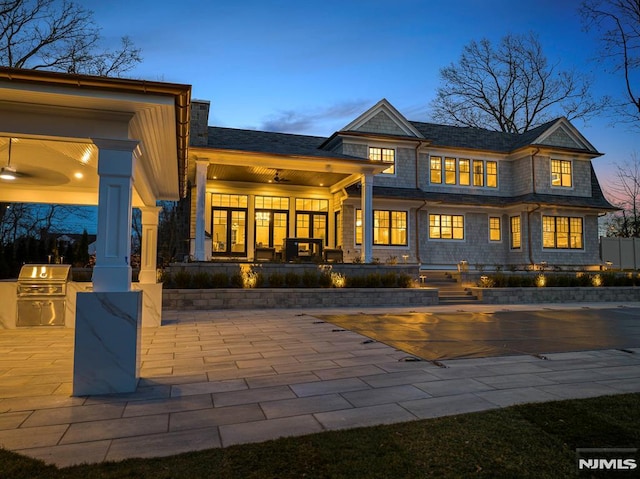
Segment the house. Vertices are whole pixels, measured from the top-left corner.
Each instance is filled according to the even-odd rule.
[[[189,173],[191,184],[191,252],[197,260],[227,259],[254,260],[265,250],[278,253],[287,238],[319,239],[325,248],[340,249],[345,261],[418,262],[425,268],[452,268],[464,261],[473,268],[515,265],[585,266],[599,264],[598,216],[615,208],[605,199],[590,161],[602,154],[565,118],[556,119],[522,134],[517,134],[409,121],[384,98],[329,138],[207,126],[209,103],[193,100]]]

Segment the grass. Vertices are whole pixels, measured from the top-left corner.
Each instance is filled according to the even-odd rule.
[[[171,479],[188,478],[248,479],[293,478],[534,478],[576,478],[575,451],[576,447],[640,447],[640,393],[589,399],[530,404],[483,412],[384,426],[329,432],[294,438],[285,438],[258,444],[242,445],[153,459],[134,459],[117,462],[77,466],[60,469],[0,448],[0,477],[16,479],[135,478]]]

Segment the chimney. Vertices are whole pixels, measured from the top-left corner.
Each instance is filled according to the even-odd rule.
[[[210,102],[206,100],[200,100],[192,99],[191,104],[190,133],[190,146],[207,146],[208,142],[208,119],[210,106]]]

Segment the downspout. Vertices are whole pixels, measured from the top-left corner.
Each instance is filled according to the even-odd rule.
[[[416,257],[420,266],[422,263],[420,252],[420,236],[419,217],[419,213],[423,208],[427,206],[427,200],[423,200],[423,205],[416,209],[415,218],[415,222],[416,226],[415,230],[416,252]]]
[[[420,237],[419,216],[419,212],[427,205],[427,201],[423,199],[423,205],[416,209],[415,218],[415,233],[416,255],[419,264],[421,265],[422,263],[420,252]],[[422,147],[424,142],[420,140],[415,148],[415,188],[419,190],[419,155],[418,150]]]
[[[535,264],[533,259],[532,248],[532,240],[531,223],[530,218],[531,214],[540,209],[542,205],[538,204],[535,208],[527,211],[527,222],[528,244],[528,253],[531,266]]]
[[[535,208],[527,211],[527,226],[528,248],[528,252],[530,264],[533,265],[535,264],[533,258],[532,245],[532,241],[531,214],[540,209],[542,205],[538,204]],[[535,161],[535,156],[540,152],[540,148],[537,148],[531,155],[531,169],[532,185],[532,189],[534,196],[537,192],[536,191]]]

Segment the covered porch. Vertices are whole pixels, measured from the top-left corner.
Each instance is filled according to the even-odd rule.
[[[157,281],[156,260],[158,213],[157,200],[179,200],[186,187],[186,164],[189,130],[190,86],[174,84],[0,68],[0,160],[3,171],[0,188],[0,202],[42,203],[97,206],[96,262],[91,283],[78,283],[68,288],[64,325],[75,327],[73,395],[130,391],[136,388],[140,327],[160,324],[162,290]],[[133,206],[141,209],[143,234],[139,282],[131,284],[131,218]],[[0,327],[7,329],[15,328],[16,284],[10,281],[0,283],[0,294],[7,299],[0,307]],[[127,370],[121,378],[117,370]]]

